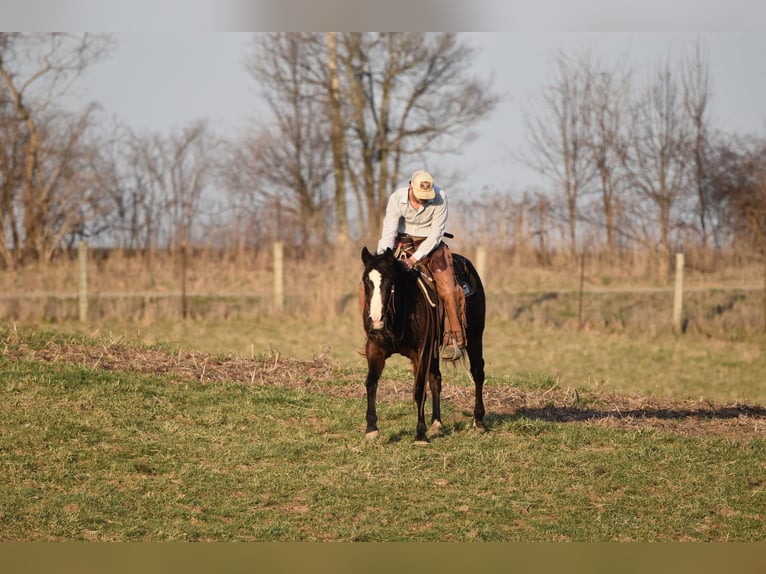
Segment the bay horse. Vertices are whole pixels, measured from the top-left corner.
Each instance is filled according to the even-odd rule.
[[[416,443],[428,443],[425,421],[426,380],[432,400],[431,434],[439,434],[442,427],[440,407],[441,379],[439,349],[444,333],[442,304],[435,290],[431,292],[419,284],[419,270],[408,271],[396,258],[392,250],[388,248],[383,254],[373,254],[364,246],[361,255],[364,266],[362,277],[364,296],[362,315],[366,338],[365,352],[368,368],[365,384],[367,397],[366,423],[366,438],[371,441],[379,436],[377,424],[376,397],[378,382],[388,358],[395,353],[410,358],[414,374],[413,399],[417,406]],[[475,387],[473,426],[484,431],[483,385],[485,380],[482,337],[485,325],[486,302],[484,288],[476,270],[469,260],[461,255],[452,253],[456,276],[462,274],[466,283],[466,350]]]

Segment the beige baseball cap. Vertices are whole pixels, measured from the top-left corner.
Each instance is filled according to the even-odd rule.
[[[428,172],[424,170],[418,170],[413,173],[410,181],[415,197],[421,200],[432,200],[435,196],[434,184],[432,175]]]

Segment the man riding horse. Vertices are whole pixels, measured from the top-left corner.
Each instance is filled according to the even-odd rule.
[[[437,291],[445,310],[445,335],[441,358],[454,361],[461,357],[465,348],[465,298],[463,290],[455,280],[451,251],[443,241],[448,215],[448,202],[445,190],[435,185],[431,174],[423,169],[413,173],[407,187],[401,187],[394,191],[388,201],[380,239],[377,248],[377,253],[383,253],[388,248],[392,248],[408,270],[423,266],[433,278]],[[360,299],[363,303],[364,293],[360,290]]]

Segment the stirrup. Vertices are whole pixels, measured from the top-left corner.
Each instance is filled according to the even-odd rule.
[[[455,361],[461,358],[464,352],[464,343],[458,344],[456,337],[452,336],[451,338],[451,342],[443,345],[441,354],[441,358],[444,360]]]

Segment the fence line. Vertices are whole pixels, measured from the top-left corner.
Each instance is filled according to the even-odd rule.
[[[188,309],[187,298],[208,298],[216,300],[233,299],[270,299],[276,312],[284,312],[285,298],[307,295],[302,291],[296,292],[286,291],[284,283],[284,263],[283,246],[281,242],[274,242],[272,251],[273,277],[273,288],[257,292],[219,292],[204,291],[192,292],[187,290],[185,252],[182,263],[182,280],[179,290],[161,291],[112,291],[88,292],[88,246],[83,240],[78,243],[79,283],[77,291],[48,291],[16,293],[0,293],[0,301],[45,300],[78,300],[79,321],[86,322],[88,317],[89,300],[102,300],[115,299],[129,300],[142,299],[146,301],[181,298],[182,317],[186,318]],[[683,308],[684,293],[702,293],[742,291],[752,292],[765,290],[763,285],[732,286],[728,285],[717,285],[701,287],[683,287],[684,253],[676,253],[675,285],[666,287],[598,287],[584,288],[585,268],[585,254],[581,259],[579,288],[557,289],[544,289],[504,290],[497,295],[503,296],[560,295],[579,295],[577,316],[579,328],[583,327],[583,296],[588,295],[673,293],[672,322],[673,329],[678,333],[684,333]],[[486,248],[480,244],[476,250],[476,266],[482,278],[486,272]],[[490,297],[496,293],[488,291]],[[766,296],[763,303],[766,307]]]
[[[175,291],[116,291],[88,292],[88,299],[115,299],[148,298],[160,299],[171,298],[179,298],[183,295],[180,289]],[[80,291],[41,291],[14,294],[0,293],[0,300],[10,301],[17,300],[52,299],[79,299]],[[582,292],[586,295],[613,294],[634,294],[675,293],[675,286],[669,287],[625,287],[584,289]],[[265,291],[235,292],[187,291],[186,296],[192,298],[206,297],[213,298],[250,298],[273,297],[272,291]],[[735,286],[722,285],[702,287],[683,287],[683,293],[695,292],[736,291],[763,291],[763,286]],[[532,295],[544,293],[571,294],[580,294],[580,289],[570,288],[568,289],[508,290],[501,291],[503,295]],[[293,296],[303,294],[303,292],[292,292],[286,291],[285,295]],[[488,291],[488,295],[492,295],[493,291]]]

